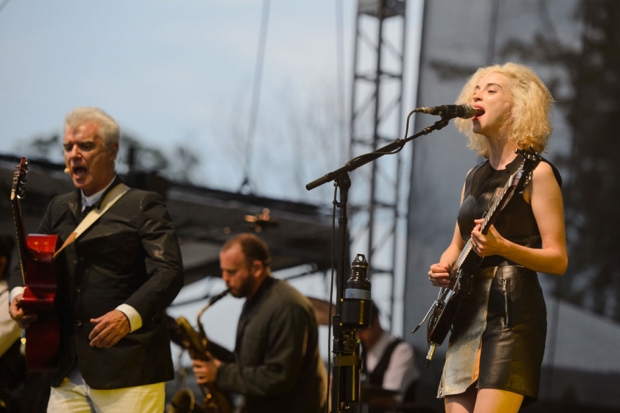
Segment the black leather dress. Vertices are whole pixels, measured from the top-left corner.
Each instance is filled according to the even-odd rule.
[[[524,405],[537,399],[546,335],[546,307],[536,272],[510,262],[499,256],[491,256],[484,259],[480,268],[474,277],[474,292],[463,304],[455,320],[446,355],[446,361],[438,393],[439,397],[463,393],[475,381],[477,388],[493,388],[511,391],[525,396]],[[487,209],[497,188],[502,188],[510,175],[518,169],[523,159],[518,155],[504,170],[494,170],[488,160],[475,167],[466,178],[464,197],[458,216],[458,224],[463,238],[467,241],[474,226],[474,219],[481,218]],[[529,247],[540,248],[541,238],[531,207],[523,198],[522,194],[516,193],[501,213],[494,226],[502,236],[513,242]],[[559,183],[559,173],[553,168]]]

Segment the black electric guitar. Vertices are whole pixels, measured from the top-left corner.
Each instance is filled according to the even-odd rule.
[[[471,240],[468,240],[461,252],[451,272],[451,287],[441,288],[437,298],[426,315],[429,316],[427,338],[429,349],[426,359],[428,364],[432,358],[436,347],[442,344],[451,328],[453,322],[463,300],[471,294],[473,287],[473,276],[479,267],[483,259],[472,250]],[[481,225],[481,233],[486,234],[497,219],[501,210],[507,205],[514,193],[522,191],[531,180],[532,173],[542,158],[535,151],[531,150],[516,150],[518,154],[523,157],[523,162],[517,171],[511,175],[501,191],[495,195]]]

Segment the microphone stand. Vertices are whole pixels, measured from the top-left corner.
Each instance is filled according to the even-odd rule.
[[[306,185],[306,190],[311,190],[331,181],[339,188],[340,198],[336,205],[339,209],[339,225],[337,243],[338,252],[337,259],[337,271],[336,288],[337,292],[336,313],[333,317],[333,357],[331,399],[331,413],[358,411],[357,407],[360,400],[359,372],[361,362],[360,358],[359,345],[355,337],[355,329],[346,328],[342,323],[342,304],[344,300],[345,268],[347,261],[347,226],[348,222],[347,211],[348,194],[351,184],[348,172],[352,171],[384,155],[398,153],[409,141],[443,128],[447,125],[452,117],[444,116],[432,125],[407,138],[409,120],[415,109],[407,117],[405,139],[399,139],[375,151],[354,158],[342,167],[323,176]]]

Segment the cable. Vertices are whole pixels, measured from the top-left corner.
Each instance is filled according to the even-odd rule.
[[[336,88],[338,107],[340,113],[340,117],[339,121],[340,125],[340,136],[341,146],[342,144],[340,158],[342,164],[345,160],[344,158],[346,153],[345,130],[344,116],[345,114],[345,104],[344,99],[345,95],[344,86],[344,45],[343,22],[343,0],[338,0],[335,2],[336,10],[336,73]]]
[[[1,3],[0,4],[0,13],[2,10],[10,0],[5,0]]]
[[[332,320],[333,316],[332,312],[333,308],[332,304],[334,300],[333,301],[335,278],[335,269],[337,264],[335,258],[335,254],[332,253],[332,259],[330,283],[329,298],[328,333],[328,348],[327,373],[329,378],[331,374],[332,364],[332,355],[331,357],[332,350],[331,346],[332,330]],[[337,198],[338,190],[338,186],[334,184],[334,191],[332,207],[332,227],[331,252],[335,251],[337,240],[336,218],[338,201]],[[329,412],[330,406],[331,394],[332,386],[329,379],[327,382],[327,395],[325,407],[325,413]]]
[[[262,81],[262,71],[264,62],[267,32],[269,21],[270,0],[263,0],[263,10],[262,14],[258,49],[254,79],[251,105],[250,110],[250,120],[248,128],[248,133],[245,158],[244,173],[243,181],[238,192],[242,192],[244,188],[248,188],[250,193],[252,192],[252,186],[249,178],[251,167],[251,159],[259,106],[261,81]]]

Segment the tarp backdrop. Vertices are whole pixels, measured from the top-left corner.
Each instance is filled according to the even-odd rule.
[[[620,226],[618,208],[620,179],[617,122],[620,113],[620,2],[609,0],[460,0],[433,0],[425,2],[417,107],[453,103],[467,78],[479,67],[512,61],[531,66],[549,87],[556,101],[552,122],[554,129],[546,157],[560,169],[564,180],[563,191],[569,248],[569,269],[563,278],[539,274],[547,297],[549,325],[540,400],[570,401],[573,406],[583,405],[620,408],[620,360],[617,345],[620,335],[620,271],[616,263],[616,239]],[[464,177],[467,171],[481,160],[466,145],[466,139],[452,125],[414,142],[409,209],[407,269],[404,323],[405,338],[415,345],[421,358],[426,354],[425,332],[408,334],[420,321],[436,296],[437,290],[428,283],[426,273],[430,264],[436,262],[452,237]],[[444,343],[424,377],[425,398],[436,389],[446,347]],[[438,120],[428,115],[417,115],[416,131]]]

